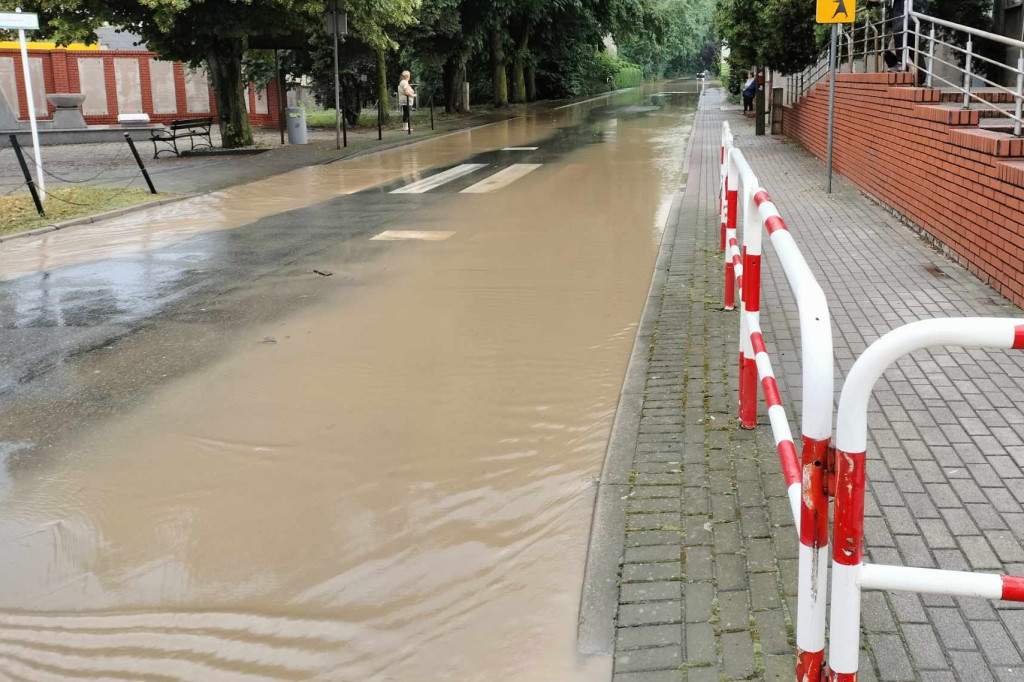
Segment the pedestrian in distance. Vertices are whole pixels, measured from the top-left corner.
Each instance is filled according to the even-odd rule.
[[[406,70],[402,72],[401,80],[398,87],[399,102],[402,108],[403,124],[403,132],[411,132],[411,107],[416,98],[416,94],[410,83],[411,75],[410,71]]]
[[[753,72],[748,72],[747,80],[742,91],[744,113],[750,112],[754,111],[754,101],[757,89],[757,81]]]

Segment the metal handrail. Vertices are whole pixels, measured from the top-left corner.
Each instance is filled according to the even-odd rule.
[[[1014,136],[1021,137],[1024,132],[1024,41],[1003,36],[931,16],[914,10],[912,0],[907,0],[907,7],[902,19],[903,42],[901,60],[903,70],[924,74],[926,87],[931,87],[936,80],[962,92],[963,109],[970,109],[975,101],[1014,122]],[[851,72],[855,71],[853,63],[857,56],[863,56],[866,70],[869,56],[874,53],[877,67],[879,57],[887,50],[888,24],[883,10],[883,19],[879,22],[870,22],[866,17],[863,28],[864,34],[860,40],[856,39],[856,32],[859,27],[854,23],[852,36],[846,36],[851,62]],[[989,40],[1018,49],[1019,53],[1016,67],[977,53],[974,46],[974,39]],[[979,83],[1009,95],[1015,104],[1013,113],[972,92],[972,87]],[[1016,77],[1016,87],[1012,89],[978,73],[977,63],[990,67],[999,68]],[[967,39],[963,46],[939,39],[936,35],[937,27],[966,35]],[[963,57],[963,66],[953,64],[935,54],[937,46],[942,46]],[[956,83],[935,73],[937,65],[943,65],[959,75],[961,82]],[[869,32],[874,26],[875,40],[873,44]],[[863,47],[862,51],[856,51],[854,47]],[[897,21],[901,17],[887,17]],[[926,23],[929,31],[922,31]],[[923,48],[922,43],[926,43],[927,49]]]
[[[911,9],[908,15],[949,29],[963,32],[973,36],[1005,44],[1020,49],[1024,49],[1024,41],[1019,40],[958,24],[917,12]]]

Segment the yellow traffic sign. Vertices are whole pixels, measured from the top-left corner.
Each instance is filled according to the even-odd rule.
[[[816,19],[817,23],[827,24],[836,23],[851,23],[855,21],[856,4],[856,0],[817,0],[817,6]]]

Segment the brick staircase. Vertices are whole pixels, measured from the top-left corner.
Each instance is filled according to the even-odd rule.
[[[978,101],[964,110],[960,91],[917,87],[910,73],[839,73],[836,79],[836,113],[835,170],[932,236],[969,269],[1016,302],[1024,303],[1024,140],[1012,135],[1012,122]],[[783,109],[783,132],[823,159],[826,154],[828,79],[815,84],[804,97]],[[974,93],[992,105],[1007,109],[1014,107],[1009,95],[990,89],[979,89]]]

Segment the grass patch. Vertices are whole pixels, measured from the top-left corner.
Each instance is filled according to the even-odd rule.
[[[47,190],[47,198],[43,205],[46,216],[42,217],[38,215],[31,197],[27,192],[0,197],[0,235],[8,235],[33,229],[72,219],[136,204],[156,198],[147,189],[135,188],[128,189],[85,187],[63,187]]]
[[[332,108],[323,110],[306,112],[307,128],[333,128],[335,124],[335,112]],[[362,112],[356,126],[348,126],[352,128],[377,128],[377,109],[369,109]],[[414,129],[419,125],[429,126],[430,118],[430,112],[428,107],[424,106],[410,113]],[[462,114],[447,114],[443,108],[435,107],[434,114],[435,123],[460,118]],[[401,112],[391,111],[390,122],[385,122],[383,128],[387,130],[401,129]]]

